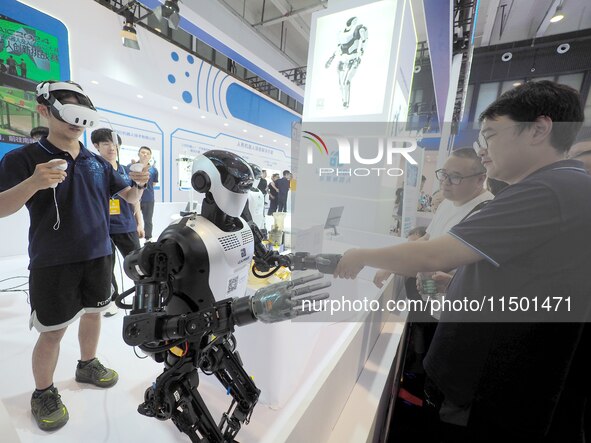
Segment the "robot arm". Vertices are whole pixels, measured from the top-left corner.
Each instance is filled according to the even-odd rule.
[[[254,265],[252,271],[255,276],[259,278],[266,278],[273,274],[281,267],[286,267],[292,270],[317,270],[324,274],[333,274],[342,255],[338,254],[325,254],[311,255],[305,252],[300,252],[285,254],[281,254],[276,251],[267,250],[263,244],[264,237],[262,233],[255,223],[248,219],[248,214],[245,210],[243,214],[250,227],[254,237]],[[268,272],[268,274],[262,275],[257,272]]]

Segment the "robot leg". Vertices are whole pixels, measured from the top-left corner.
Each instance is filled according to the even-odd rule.
[[[187,435],[193,443],[227,443],[211,415],[197,389],[199,382],[198,372],[192,360],[181,359],[178,363],[166,370],[158,377],[155,384],[146,390],[144,401],[138,408],[138,412],[143,415],[161,420],[171,419],[179,431]]]
[[[344,83],[343,106],[348,108],[350,100],[350,95],[351,81],[357,70],[358,64],[353,60],[351,60],[346,69],[344,75]]]
[[[217,377],[233,400],[228,410],[223,416],[219,426],[225,442],[231,442],[241,428],[242,423],[248,424],[251,415],[260,395],[260,391],[245,371],[239,355],[235,350],[236,343],[233,335],[229,334],[224,337],[218,337],[203,350],[199,366],[205,374],[212,374]]]

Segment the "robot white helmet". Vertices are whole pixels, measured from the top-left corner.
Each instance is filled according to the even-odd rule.
[[[347,28],[349,28],[356,25],[358,20],[357,17],[354,16],[347,20],[346,24]]]
[[[194,189],[198,192],[209,192],[218,207],[227,215],[234,217],[240,216],[248,199],[248,194],[253,182],[253,171],[247,162],[239,156],[229,152],[220,150],[208,151],[194,159],[192,170],[193,175],[192,182]]]

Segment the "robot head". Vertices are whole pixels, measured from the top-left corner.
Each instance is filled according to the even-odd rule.
[[[71,82],[58,82],[46,81],[37,85],[36,90],[37,102],[50,108],[50,111],[54,117],[61,121],[77,126],[89,128],[95,126],[99,119],[99,115],[91,101],[84,93],[81,87],[75,83]],[[60,101],[69,96],[75,96],[80,104],[63,103]]]
[[[356,25],[358,20],[357,17],[351,17],[348,21],[347,19],[346,26],[349,28]]]
[[[194,159],[192,171],[192,186],[199,193],[210,193],[217,206],[225,213],[233,217],[240,217],[248,198],[248,194],[253,182],[253,171],[247,162],[239,156],[227,151],[217,150],[208,151]]]

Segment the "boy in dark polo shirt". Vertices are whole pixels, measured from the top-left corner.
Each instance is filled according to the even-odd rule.
[[[112,266],[114,271],[116,259],[116,253],[115,248],[117,248],[124,258],[133,251],[140,248],[140,232],[143,237],[143,226],[142,213],[138,204],[132,205],[128,203],[116,194],[110,197],[110,235],[113,245]],[[101,128],[91,132],[91,141],[102,157],[107,160],[122,178],[131,186],[132,181],[129,177],[127,169],[118,163],[119,148],[122,139],[117,135],[117,143],[115,143],[113,130]],[[116,314],[118,310],[113,302],[104,315],[108,317]],[[113,271],[112,284],[114,289],[113,300],[117,297],[119,293],[115,275]]]
[[[335,272],[338,277],[354,278],[364,266],[385,267],[397,273],[410,276],[420,271],[459,268],[448,289],[447,298],[460,307],[444,311],[423,365],[432,384],[427,393],[430,402],[438,408],[442,431],[441,442],[465,442],[576,443],[585,441],[583,422],[585,407],[588,403],[589,335],[584,322],[589,320],[591,285],[588,275],[591,258],[591,177],[578,161],[564,159],[582,124],[583,113],[578,93],[570,87],[547,81],[526,83],[503,94],[480,115],[481,133],[475,146],[489,177],[510,183],[487,206],[451,229],[450,233],[433,240],[409,243],[387,248],[350,250],[342,258]],[[470,302],[470,309],[461,307],[463,299]]]
[[[37,86],[38,112],[48,120],[50,136],[7,153],[0,163],[0,192],[9,189],[28,179],[41,164],[57,158],[67,165],[65,177],[55,188],[39,189],[33,196],[19,193],[12,195],[11,205],[19,208],[26,205],[30,215],[29,245],[31,318],[30,327],[36,327],[40,335],[33,351],[32,364],[36,388],[31,400],[31,410],[41,430],[52,430],[63,426],[70,417],[53,383],[53,377],[58,358],[60,342],[68,326],[79,318],[79,337],[81,357],[75,372],[77,381],[103,387],[113,386],[119,380],[116,372],[103,366],[95,357],[100,331],[100,314],[110,303],[111,271],[111,245],[109,235],[109,197],[116,193],[131,203],[138,202],[142,192],[137,186],[130,187],[106,161],[86,149],[78,140],[85,128],[94,126],[98,121],[98,115],[91,101],[77,84],[69,82],[44,82]],[[147,171],[129,175],[141,187],[148,179]]]

